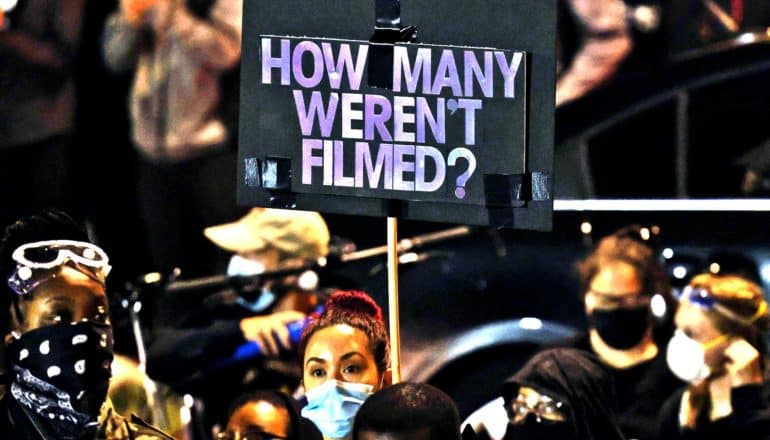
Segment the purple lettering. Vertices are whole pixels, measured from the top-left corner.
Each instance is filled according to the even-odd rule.
[[[304,92],[300,90],[294,90],[293,93],[299,122],[303,136],[310,136],[312,132],[315,120],[319,121],[322,138],[330,136],[333,127],[335,112],[336,114],[339,98],[338,93],[330,93],[328,103],[324,114],[323,98],[320,91],[312,91],[308,108],[306,108],[304,98]]]

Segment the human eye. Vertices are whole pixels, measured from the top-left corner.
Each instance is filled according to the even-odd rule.
[[[322,368],[318,367],[311,367],[310,370],[310,376],[318,378],[323,377],[326,375],[326,371]]]
[[[347,375],[358,374],[362,372],[363,371],[363,367],[361,365],[357,364],[349,364],[343,367],[343,373]]]
[[[69,323],[74,321],[74,315],[70,309],[66,305],[60,304],[55,304],[50,307],[41,317],[43,322],[49,325],[54,325],[62,323]]]

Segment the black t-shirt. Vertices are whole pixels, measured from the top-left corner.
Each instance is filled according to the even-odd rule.
[[[770,439],[770,406],[764,394],[763,385],[748,385],[736,388],[731,391],[731,403],[734,411],[731,415],[712,422],[708,420],[708,408],[701,412],[697,422],[698,428],[694,430],[680,428],[678,420],[681,401],[685,388],[681,389],[669,398],[662,408],[660,414],[660,425],[659,440],[674,440],[678,439],[693,440],[766,440]]]
[[[609,366],[614,382],[618,404],[618,413],[619,425],[628,439],[651,440],[657,440],[658,424],[658,414],[664,402],[683,385],[668,369],[665,358],[665,349],[659,347],[659,354],[653,359],[625,369],[619,369]],[[594,353],[586,333],[568,341],[565,345],[571,347]]]

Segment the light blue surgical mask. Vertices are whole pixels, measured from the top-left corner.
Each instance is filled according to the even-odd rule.
[[[276,295],[268,288],[263,288],[260,294],[255,301],[249,301],[239,296],[236,300],[236,303],[244,307],[253,313],[262,313],[271,307],[276,302]]]
[[[355,416],[362,404],[373,392],[373,386],[359,383],[353,383],[334,380],[330,380],[306,392],[308,403],[301,411],[302,416],[312,421],[327,439],[343,439],[348,437],[351,433]]]

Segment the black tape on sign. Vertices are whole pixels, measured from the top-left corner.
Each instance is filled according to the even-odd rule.
[[[491,174],[484,176],[484,186],[486,206],[491,208],[504,206],[517,207],[522,207],[526,206],[526,201],[531,200],[530,193],[530,183],[529,176],[525,174],[512,174],[508,175],[502,174]]]
[[[531,200],[539,201],[552,200],[552,181],[550,173],[536,172],[531,173]]]
[[[262,160],[253,157],[244,159],[244,176],[245,184],[249,187],[261,187],[270,190],[287,191],[291,191],[291,160],[286,158],[274,157],[268,157]]]
[[[392,89],[393,63],[393,44],[400,42],[416,42],[417,27],[401,25],[401,13],[400,0],[375,0],[375,21],[374,32],[370,38],[369,58],[367,71],[368,85],[372,87]]]

